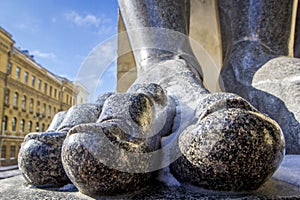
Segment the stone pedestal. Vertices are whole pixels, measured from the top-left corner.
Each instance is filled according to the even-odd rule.
[[[270,180],[265,183],[260,189],[255,192],[249,193],[230,193],[214,192],[195,187],[188,185],[175,186],[169,187],[158,181],[154,184],[134,193],[124,195],[91,197],[80,193],[70,184],[61,188],[47,188],[41,189],[35,188],[31,188],[27,185],[25,180],[21,176],[0,180],[0,200],[8,200],[12,199],[16,200],[31,199],[31,200],[38,199],[38,200],[45,199],[65,199],[80,200],[103,199],[244,199],[300,199],[300,156],[287,155],[285,158],[281,166]],[[284,182],[289,181],[290,183]]]
[[[296,186],[280,181],[273,179],[269,180],[261,189],[254,193],[235,193],[215,193],[205,190],[200,190],[197,188],[180,186],[182,187],[167,187],[161,183],[157,182],[155,186],[146,188],[142,191],[137,192],[133,194],[114,196],[105,196],[91,197],[84,195],[77,191],[61,191],[58,189],[39,189],[29,188],[28,186],[24,185],[25,181],[20,175],[12,178],[6,179],[0,181],[1,186],[0,191],[1,200],[8,200],[12,199],[16,200],[31,199],[31,200],[38,199],[67,199],[80,200],[103,199],[250,199],[300,199],[300,188]]]

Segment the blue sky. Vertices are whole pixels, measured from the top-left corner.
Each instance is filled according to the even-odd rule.
[[[53,73],[66,77],[72,80],[76,79],[80,67],[92,50],[98,45],[112,37],[117,33],[117,23],[118,7],[117,0],[0,0],[1,9],[0,16],[0,26],[11,34],[16,43],[15,46],[23,50],[26,49],[33,55],[38,63]],[[107,70],[101,81],[99,92],[111,91],[115,89],[115,85],[116,67],[114,62]],[[108,48],[107,52],[112,52]]]

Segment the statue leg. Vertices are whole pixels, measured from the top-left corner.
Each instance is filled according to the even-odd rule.
[[[288,57],[282,57],[288,55],[289,51],[289,42],[291,33],[293,6],[294,0],[268,0],[242,1],[228,0],[226,1],[218,1],[221,25],[223,52],[223,66],[221,76],[226,91],[235,93],[240,95],[249,101],[262,112],[266,114],[278,122],[282,129],[286,140],[286,149],[287,153],[300,153],[300,111],[299,107],[300,99],[299,97],[300,93],[299,81],[300,75],[300,60]]]

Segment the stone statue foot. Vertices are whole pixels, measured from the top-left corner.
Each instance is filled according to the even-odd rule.
[[[275,121],[260,113],[246,101],[236,95],[224,93],[210,95],[202,100],[203,104],[200,104],[196,112],[199,116],[198,120],[181,133],[179,137],[179,146],[182,156],[170,165],[170,169],[174,176],[181,181],[193,184],[210,190],[227,191],[250,191],[258,189],[278,168],[284,156],[284,139],[280,128]]]
[[[62,144],[66,136],[66,133],[56,132],[45,132],[41,133],[31,133],[26,136],[20,150],[18,158],[18,163],[20,171],[23,176],[28,183],[32,185],[38,186],[42,186],[46,185],[51,186],[61,186],[65,184],[70,182],[63,168],[61,161],[61,150]]]
[[[156,84],[145,85],[137,83],[143,82],[141,78],[131,89],[131,93],[113,95],[105,101],[100,117],[96,124],[87,124],[74,127],[69,133],[63,145],[63,164],[71,180],[82,192],[90,195],[101,194],[122,193],[136,190],[149,183],[153,177],[152,166],[162,161],[160,157],[155,157],[151,152],[158,150],[160,138],[165,135],[179,133],[178,143],[181,156],[170,167],[173,174],[178,180],[209,189],[229,191],[250,191],[259,188],[278,168],[284,156],[284,139],[280,128],[276,122],[260,113],[246,101],[237,95],[225,93],[210,94],[203,89],[199,80],[193,75],[184,61],[180,60],[161,62],[157,68],[152,68],[151,75],[144,77],[147,83],[147,78],[156,78],[160,76],[165,78],[161,83],[163,90]],[[159,124],[171,118],[167,127],[161,130],[165,130],[159,133],[154,127],[163,127]],[[176,115],[173,122],[175,106],[171,104],[173,98],[176,103]],[[167,116],[160,113],[174,113]],[[189,111],[189,106],[197,106]],[[134,157],[131,153],[135,153],[139,157]],[[178,117],[182,120],[178,125]],[[146,156],[142,160],[141,153]],[[111,178],[103,178],[109,174]],[[180,84],[175,84],[177,79]],[[164,90],[170,95],[165,95]],[[169,127],[170,121],[173,127]],[[162,155],[165,157],[174,155]],[[167,112],[157,112],[162,110]],[[139,185],[134,185],[135,181]]]
[[[191,68],[183,59],[175,59],[158,63],[156,67],[150,66],[148,68],[150,75],[139,76],[143,79],[138,81],[151,81],[161,77],[158,81],[164,88],[175,100],[178,111],[174,121],[173,134],[179,133],[178,143],[179,145],[180,158],[170,165],[171,171],[178,180],[186,182],[202,187],[215,190],[232,191],[250,191],[259,188],[276,170],[279,166],[284,156],[284,140],[281,129],[276,122],[259,112],[245,100],[237,95],[228,93],[221,93],[211,94],[207,92],[200,82],[191,72]],[[173,160],[172,150],[169,160]]]
[[[61,149],[68,130],[75,125],[93,121],[96,121],[99,115],[99,104],[84,104],[80,105],[74,106],[66,112],[65,111],[57,113],[51,123],[50,126],[46,132],[38,133],[29,133],[25,138],[18,155],[18,163],[20,171],[23,176],[28,183],[37,186],[60,186],[70,182],[63,168],[61,160]]]
[[[173,174],[179,180],[210,189],[239,191],[256,189],[270,177],[280,164],[284,153],[284,140],[280,129],[276,122],[261,114],[246,101],[234,94],[225,93],[209,94],[200,81],[185,61],[180,58],[159,63],[156,68],[152,68],[150,75],[141,78],[131,88],[129,93],[102,96],[96,104],[85,104],[72,107],[61,122],[53,122],[59,128],[50,128],[57,133],[68,133],[61,149],[61,143],[53,142],[58,145],[57,158],[61,151],[63,167],[67,175],[75,186],[82,192],[89,195],[123,193],[136,191],[151,183],[157,170],[162,168],[165,158],[176,152],[170,152],[159,151],[161,146],[161,137],[169,135],[178,139],[179,148],[175,144],[175,149],[179,151],[179,159],[170,166]],[[26,162],[35,162],[26,152],[31,151],[30,147],[35,147],[33,156],[42,161],[42,165],[33,166],[36,171],[51,163],[48,158],[52,156],[51,148],[45,152],[41,147],[46,143],[44,139],[33,134],[24,143],[20,152],[21,170],[33,184],[41,184],[37,181],[42,175],[31,176],[27,168],[33,165]],[[46,171],[42,180],[51,180],[45,178],[53,171]],[[160,85],[151,83],[151,79],[160,83]],[[50,138],[52,133],[46,133]]]
[[[146,86],[142,85],[137,86],[137,93],[115,94],[109,97],[105,102],[100,116],[96,123],[81,124],[72,128],[69,132],[63,145],[62,154],[62,161],[67,174],[73,183],[82,193],[93,196],[99,194],[116,194],[137,191],[150,184],[159,168],[161,156],[156,156],[152,153],[160,148],[160,140],[162,136],[171,132],[172,123],[163,120],[172,120],[175,114],[175,106],[171,99],[166,96],[161,88],[155,84],[151,84]]]
[[[135,170],[147,168],[153,158],[145,159],[139,159],[139,153],[145,153],[155,151],[157,147],[158,143],[154,144],[147,144],[140,140],[135,138],[131,139],[129,135],[124,131],[124,127],[120,126],[120,121],[109,121],[101,123],[94,123],[79,125],[70,130],[63,146],[62,155],[62,159],[64,167],[68,176],[74,185],[78,188],[80,192],[91,196],[102,195],[104,194],[109,195],[120,194],[138,191],[150,184],[155,177],[155,172],[145,172],[135,173]]]
[[[266,53],[269,50],[262,50],[263,47],[253,44],[243,46],[242,45],[234,51],[232,56],[223,68],[221,76],[226,91],[236,93],[246,99],[260,111],[260,112],[265,113],[279,124],[284,134],[286,142],[286,150],[287,154],[300,154],[300,107],[298,106],[300,102],[300,59],[287,57],[282,57],[274,58],[274,56],[270,56],[272,52]]]
[[[63,145],[62,156],[63,164],[68,176],[81,192],[90,195],[123,193],[135,191],[150,183],[155,175],[155,166],[161,166],[162,158],[173,155],[158,155],[152,154],[159,149],[161,137],[181,130],[178,140],[180,156],[170,167],[173,174],[178,180],[209,189],[228,191],[250,191],[259,188],[278,168],[284,156],[284,139],[280,128],[275,121],[260,113],[246,101],[235,94],[223,93],[212,94],[204,93],[200,94],[187,89],[198,84],[194,76],[189,77],[193,73],[180,72],[178,66],[184,66],[182,61],[168,61],[160,66],[173,64],[171,68],[162,68],[170,73],[175,69],[178,73],[175,77],[180,79],[182,83],[186,80],[194,85],[179,85],[187,90],[171,91],[172,98],[164,93],[173,85],[170,77],[163,90],[158,84],[137,84],[131,87],[131,93],[111,95],[105,102],[100,116],[97,123],[82,124],[71,129]],[[190,119],[184,118],[186,110],[179,111],[187,99],[184,95],[185,91],[190,92],[188,99],[196,101],[189,105],[197,105]],[[177,109],[175,118],[181,118],[181,125],[174,123],[175,108]]]

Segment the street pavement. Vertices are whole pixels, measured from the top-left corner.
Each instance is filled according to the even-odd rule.
[[[14,166],[5,166],[0,167],[0,179],[3,179],[15,176],[20,175],[20,172],[17,165],[12,165]]]

